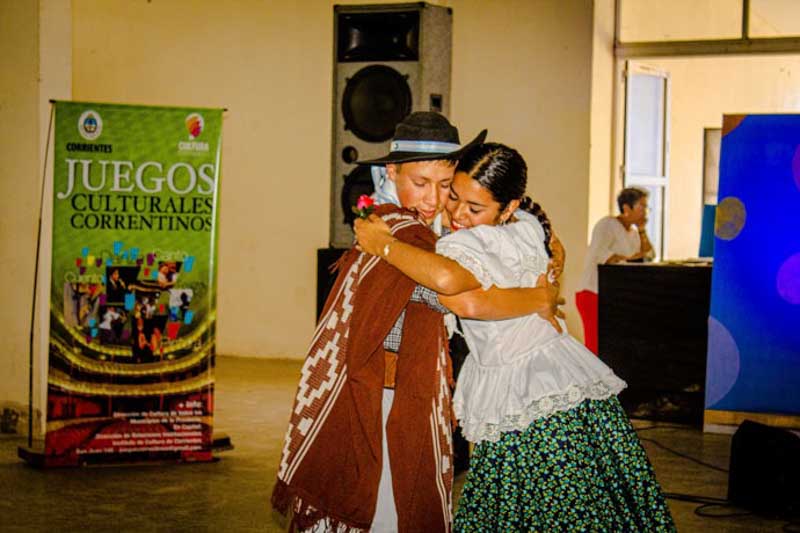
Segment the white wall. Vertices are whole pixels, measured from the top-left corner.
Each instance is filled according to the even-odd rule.
[[[214,1],[107,2],[99,0],[74,0],[74,69],[73,96],[77,100],[186,105],[223,106],[229,108],[224,124],[219,265],[218,349],[219,353],[262,356],[302,356],[314,328],[316,249],[327,245],[331,112],[333,3],[320,1],[290,2],[243,0],[222,3]],[[521,150],[531,167],[530,193],[545,206],[568,251],[565,292],[571,295],[573,280],[578,276],[587,223],[592,25],[592,2],[585,0],[552,0],[491,2],[467,0],[442,3],[454,7],[452,118],[466,139],[488,126],[491,138],[511,144]],[[573,329],[577,315],[570,312]]]
[[[50,98],[88,101],[225,107],[219,262],[218,352],[228,354],[271,357],[302,357],[314,328],[317,248],[328,245],[333,2],[319,0],[292,3],[260,0],[212,1],[109,2],[100,0],[22,0],[0,3],[0,44],[3,50],[0,89],[0,201],[7,219],[1,227],[0,264],[9,275],[0,282],[7,304],[0,313],[0,334],[6,341],[0,385],[0,405],[27,403],[28,339],[39,195]],[[591,118],[592,80],[609,76],[602,71],[612,63],[606,42],[602,60],[593,63],[593,6],[591,0],[547,0],[489,3],[479,0],[455,0],[441,3],[454,9],[452,118],[466,140],[483,128],[490,129],[490,138],[517,147],[530,163],[529,193],[545,207],[568,252],[564,291],[571,330],[580,335],[579,319],[571,306],[575,283],[580,274],[589,224],[590,194],[609,198],[601,177],[594,176],[590,193],[590,135],[602,138],[608,117]],[[49,269],[49,214],[45,212],[41,263],[45,275]],[[42,359],[46,353],[46,303],[40,303],[39,344]],[[37,360],[37,405],[43,405],[45,366]],[[603,148],[592,156],[592,169],[605,167]],[[40,279],[41,292],[47,293],[49,279]]]
[[[620,39],[625,42],[712,39],[733,39],[741,37],[742,17],[742,0],[619,0],[620,10]]]
[[[0,385],[0,403],[27,401],[27,354],[34,248],[48,98],[134,103],[225,107],[219,270],[219,353],[243,355],[302,357],[314,327],[316,249],[328,245],[333,3],[328,1],[282,2],[275,0],[120,2],[97,0],[18,1],[0,3],[0,114],[0,201],[6,217],[0,228],[0,265],[9,275],[0,281],[7,304],[0,312],[0,333],[6,341]],[[510,0],[506,1],[454,0],[439,3],[454,9],[452,117],[465,139],[488,127],[490,139],[513,145],[526,157],[530,170],[529,193],[544,205],[568,251],[564,291],[571,332],[582,332],[572,300],[590,230],[597,218],[611,212],[616,185],[613,138],[615,78],[613,71],[613,0]],[[694,256],[699,242],[703,127],[718,127],[722,113],[797,111],[800,106],[800,59],[790,56],[643,60],[672,74],[671,192],[668,257]]]
[[[474,1],[454,2],[453,103],[453,120],[467,136],[485,127],[489,129],[489,139],[516,147],[526,159],[529,169],[528,193],[543,206],[567,251],[567,260],[562,292],[568,301],[567,312],[570,331],[580,336],[582,330],[579,317],[573,306],[573,295],[582,270],[588,224],[590,115],[591,107],[593,10],[591,1],[512,1],[503,3]]]
[[[71,20],[69,0],[0,2],[0,91],[0,206],[4,219],[0,227],[0,268],[5,275],[0,278],[0,289],[5,304],[0,311],[0,333],[5,342],[0,361],[3,371],[0,381],[0,408],[10,408],[25,415],[28,403],[29,338],[36,250],[36,240],[45,149],[49,119],[49,98],[70,98],[71,63]],[[41,412],[45,390],[42,386],[46,370],[41,342],[35,342],[34,412]],[[46,275],[49,270],[49,241],[45,238],[39,269]],[[36,341],[42,340],[46,323],[38,321]],[[20,418],[17,431],[27,431],[27,420]],[[40,286],[46,294],[47,276],[40,278]],[[42,226],[48,228],[50,220],[45,212]],[[46,310],[39,316],[47,318]]]
[[[0,205],[5,218],[0,227],[0,240],[2,244],[0,288],[6,305],[0,306],[0,322],[4,334],[3,367],[3,378],[0,382],[0,406],[7,406],[19,411],[28,403],[28,334],[30,326],[38,196],[40,179],[39,152],[38,57],[38,2],[26,1],[0,3],[0,80]]]
[[[671,82],[670,189],[667,201],[669,213],[667,258],[697,257],[701,230],[703,151],[703,128],[720,128],[723,114],[800,112],[800,55],[763,55],[759,56],[699,57],[675,59],[643,59],[639,62],[670,72]]]
[[[302,355],[313,331],[315,315],[316,248],[327,246],[328,238],[332,50],[332,5],[326,1],[288,2],[254,0],[216,1],[107,2],[102,0],[74,0],[74,96],[75,100],[192,106],[226,107],[223,130],[218,287],[218,352],[227,354],[293,356]]]
[[[614,177],[616,173],[613,164],[615,124],[615,97],[620,87],[618,75],[615,75],[614,40],[614,0],[595,0],[594,7],[593,51],[592,60],[590,168],[589,193],[589,209],[586,232],[588,238],[597,220],[613,212],[615,208],[614,193]]]

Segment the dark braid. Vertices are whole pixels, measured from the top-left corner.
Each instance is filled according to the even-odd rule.
[[[545,248],[549,256],[552,257],[550,242],[552,233],[550,221],[539,204],[533,202],[525,193],[527,182],[527,166],[521,155],[514,149],[500,143],[483,143],[467,151],[458,162],[456,172],[463,172],[477,181],[484,188],[490,191],[495,201],[499,202],[501,213],[512,200],[520,200],[520,208],[536,216],[544,229],[545,237]]]
[[[541,205],[535,202],[529,196],[524,196],[520,203],[519,208],[537,217],[544,231],[545,237],[544,245],[549,257],[552,257],[552,253],[550,245],[552,234],[551,222],[542,208]]]

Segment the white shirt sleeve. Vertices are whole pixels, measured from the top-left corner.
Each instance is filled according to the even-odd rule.
[[[491,226],[480,226],[469,229],[463,229],[452,233],[442,238],[437,242],[436,249],[437,253],[454,260],[467,270],[473,274],[484,290],[488,289],[493,285],[500,285],[499,278],[503,278],[507,269],[503,264],[498,255],[493,252],[492,248],[496,246],[498,235]]]
[[[592,234],[591,242],[589,247],[588,256],[595,265],[600,264],[605,264],[614,253],[612,249],[614,237],[609,221],[614,222],[613,219],[603,219],[595,225]]]

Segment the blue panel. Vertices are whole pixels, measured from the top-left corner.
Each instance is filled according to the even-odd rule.
[[[723,137],[720,162],[719,205],[717,209],[706,391],[706,408],[724,410],[798,414],[800,407],[800,115],[750,115]]]

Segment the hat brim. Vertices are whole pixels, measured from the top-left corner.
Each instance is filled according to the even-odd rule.
[[[458,160],[461,155],[475,146],[484,143],[488,131],[484,129],[470,142],[455,151],[444,153],[436,153],[402,152],[404,151],[391,152],[383,157],[371,160],[357,161],[356,164],[365,165],[382,165],[394,163],[395,164],[409,162],[428,161],[449,159]]]

